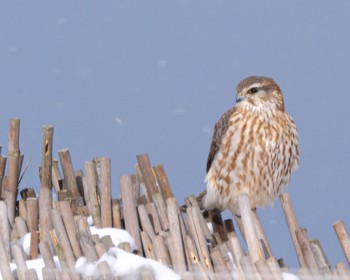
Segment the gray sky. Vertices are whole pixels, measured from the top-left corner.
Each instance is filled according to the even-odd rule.
[[[278,82],[284,93],[287,112],[292,115],[298,125],[300,136],[300,168],[293,176],[289,192],[292,197],[300,225],[307,227],[311,238],[319,238],[332,264],[345,260],[332,227],[333,223],[342,218],[350,229],[349,204],[350,119],[349,115],[350,25],[350,1],[207,1],[163,0],[159,1],[49,1],[2,1],[0,8],[0,142],[6,155],[8,132],[8,120],[13,117],[21,118],[21,152],[34,158],[20,187],[39,187],[38,168],[41,163],[41,127],[45,124],[55,125],[54,138],[55,157],[60,149],[69,147],[75,169],[82,169],[85,161],[97,156],[108,156],[112,158],[113,196],[119,195],[118,178],[121,174],[133,173],[137,154],[148,152],[153,164],[164,164],[174,192],[180,204],[187,195],[199,193],[204,187],[205,166],[214,124],[224,111],[234,105],[235,86],[244,77],[254,74],[270,75]],[[291,268],[298,265],[280,205],[278,201],[274,207],[260,210],[260,216],[276,257],[283,257]]]

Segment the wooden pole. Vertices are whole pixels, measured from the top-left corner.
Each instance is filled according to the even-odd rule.
[[[239,208],[242,220],[245,238],[247,243],[248,248],[250,257],[252,262],[254,263],[260,259],[263,259],[263,254],[259,242],[255,225],[249,201],[248,195],[243,193],[238,195],[237,198]],[[234,211],[232,211],[232,214],[235,215]]]
[[[58,203],[62,217],[69,241],[72,247],[72,251],[73,251],[75,257],[77,258],[82,256],[82,252],[80,246],[76,229],[76,225],[75,222],[70,206],[70,202],[68,201],[59,201]]]
[[[42,127],[43,142],[42,143],[42,155],[41,178],[41,187],[39,191],[39,212],[40,234],[40,240],[43,242],[47,242],[51,247],[52,251],[53,247],[51,240],[50,231],[52,228],[51,216],[52,200],[52,171],[53,167],[52,163],[53,161],[52,157],[53,143],[53,126],[46,125]]]
[[[19,174],[19,170],[20,154],[19,145],[20,123],[20,119],[10,119],[9,139],[8,146],[8,163],[9,161],[8,170],[8,180],[7,184],[8,192],[5,196],[8,212],[8,216],[11,226],[13,226],[14,222],[16,206],[16,200],[18,184]]]
[[[163,165],[156,165],[153,169],[155,173],[158,184],[162,194],[165,200],[169,198],[174,197],[173,193],[170,186],[167,176],[164,169]]]
[[[2,191],[3,191],[3,184],[2,184],[5,174],[6,164],[7,158],[5,156],[1,155],[0,156],[0,198],[4,198]]]
[[[53,126],[48,125],[44,125],[42,129],[43,139],[42,152],[42,156],[41,177],[41,187],[51,189],[52,187],[52,160],[53,138],[53,130],[54,130]]]
[[[303,267],[307,267],[307,265],[301,248],[296,235],[296,231],[299,230],[299,227],[295,212],[290,198],[288,193],[284,193],[280,195],[280,200],[289,229],[293,242],[299,262],[302,268]]]
[[[75,258],[69,241],[67,233],[60,214],[59,213],[57,209],[52,209],[51,213],[52,217],[52,219],[56,234],[57,237],[63,252],[65,260],[66,260],[69,268],[73,270],[75,269]]]
[[[93,163],[91,162],[85,162],[85,169],[86,185],[88,197],[91,201],[86,203],[90,204],[90,215],[92,216],[94,224],[97,228],[101,227],[101,212],[100,207],[97,196],[96,189],[97,185],[95,172],[94,170]]]
[[[131,177],[127,175],[122,175],[120,178],[120,190],[122,199],[124,220],[125,224],[125,228],[130,234],[134,239],[137,245],[138,249],[138,254],[142,256],[142,246],[140,234],[140,230],[139,226],[136,206],[136,202],[133,191],[131,181]]]
[[[152,198],[154,203],[155,204],[157,213],[162,227],[162,230],[167,231],[169,228],[169,223],[167,213],[167,208],[164,200],[160,192],[155,193]]]
[[[348,231],[343,221],[341,220],[339,221],[337,221],[333,226],[333,227],[335,231],[345,256],[348,263],[350,266],[350,239]]]
[[[111,186],[111,162],[110,158],[105,157],[101,157],[101,165],[100,182],[99,187],[101,199],[101,223],[102,227],[112,227],[112,209]]]
[[[143,231],[147,232],[147,233],[150,237],[153,240],[155,237],[156,236],[151,222],[148,215],[145,205],[142,204],[137,206],[138,212],[140,219],[141,226]]]
[[[11,258],[9,258],[7,254],[1,253],[0,254],[0,269],[3,279],[13,279],[13,276],[11,272],[10,265]],[[0,234],[0,252],[4,252],[7,251],[7,250],[4,243],[3,237]]]
[[[77,221],[76,221],[79,234],[79,239],[81,247],[83,254],[90,262],[94,262],[98,260],[98,257],[94,247],[90,231],[89,226],[85,217],[79,217]]]
[[[168,216],[170,233],[171,243],[173,251],[171,255],[175,271],[181,275],[185,274],[186,268],[185,257],[184,252],[183,241],[181,236],[180,223],[178,213],[178,206],[175,198],[168,198],[167,201]]]
[[[54,247],[52,241],[50,232],[53,228],[51,216],[52,202],[52,191],[50,188],[42,187],[39,190],[39,196],[38,200],[39,206],[39,219],[40,229],[39,227],[40,242],[47,242],[49,245],[52,252],[54,252]]]
[[[38,230],[39,217],[38,206],[38,199],[36,198],[28,197],[26,202],[27,210],[27,216],[26,218],[29,232]]]
[[[79,197],[80,195],[77,184],[71,158],[70,153],[68,149],[63,149],[58,152],[60,158],[64,179],[63,177],[65,187],[66,187],[68,191],[70,196],[73,198]]]
[[[51,252],[49,244],[46,242],[40,242],[39,245],[40,252],[46,267],[53,269],[57,268],[56,267],[53,257],[52,252]]]
[[[6,252],[6,257],[9,259],[11,259],[10,240],[10,228],[8,220],[8,216],[7,209],[5,202],[0,200],[0,234],[1,238],[0,239],[3,243],[3,248],[4,246],[5,250],[0,250],[0,255],[5,253],[2,252]]]
[[[25,276],[25,272],[26,272],[28,268],[27,268],[25,256],[23,250],[20,246],[15,244],[12,248],[15,262],[17,267],[17,275],[19,280],[26,280]]]
[[[62,176],[61,176],[58,164],[58,160],[56,159],[52,159],[52,172],[51,170],[52,178],[52,183],[55,190],[57,194],[61,190],[62,186]]]
[[[113,227],[116,228],[122,228],[122,224],[121,219],[122,221],[121,213],[121,209],[120,200],[118,199],[112,199],[112,213]]]
[[[311,270],[311,272],[319,272],[319,268],[315,258],[312,251],[309,238],[306,229],[302,228],[299,228],[296,232],[296,236],[301,248],[307,266],[305,266]]]
[[[141,174],[147,190],[147,196],[150,202],[152,202],[153,195],[157,193],[158,189],[157,184],[155,179],[155,175],[152,168],[150,161],[147,154],[142,154],[137,156],[137,159]]]

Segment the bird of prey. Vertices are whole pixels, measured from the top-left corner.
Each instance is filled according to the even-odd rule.
[[[207,162],[207,173],[205,179],[207,186],[202,202],[204,207],[208,209],[228,209],[236,205],[236,197],[243,192],[247,194],[252,208],[263,206],[270,204],[280,195],[290,182],[291,174],[299,165],[298,133],[296,125],[292,118],[285,111],[283,96],[280,88],[272,78],[261,76],[250,76],[240,82],[237,86],[236,105],[224,113],[215,126]]]

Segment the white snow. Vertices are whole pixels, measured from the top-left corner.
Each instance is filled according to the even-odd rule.
[[[282,275],[284,280],[299,280],[299,276],[298,278],[296,275],[289,273],[283,272]]]
[[[30,247],[31,233],[27,233],[21,237],[18,241],[18,245],[22,246],[27,257],[29,257],[30,251]]]
[[[116,247],[113,247],[105,254],[98,260],[100,261],[94,263],[90,262],[84,257],[79,258],[76,264],[76,270],[84,277],[90,277],[99,278],[98,264],[101,262],[106,261],[111,269],[112,274],[120,279],[140,279],[141,273],[145,270],[147,270],[153,274],[154,279],[161,279],[174,280],[182,278],[171,269],[164,265],[151,259],[144,258],[134,254],[128,253]]]
[[[108,265],[114,277],[118,277],[118,279],[141,279],[141,274],[145,271],[152,273],[155,280],[162,279],[173,280],[182,278],[169,267],[151,259],[145,258],[139,256],[122,250],[117,247],[120,243],[128,242],[133,250],[138,250],[135,241],[127,231],[121,229],[109,228],[97,228],[91,225],[90,230],[92,235],[96,234],[101,238],[108,235],[110,236],[115,247],[113,247],[96,262],[89,262],[86,257],[79,258],[76,263],[76,270],[84,277],[92,277],[94,280],[100,278],[98,266],[102,262],[106,262]],[[29,260],[26,262],[28,269],[32,268],[36,269],[39,279],[43,279],[42,274],[42,268],[45,266],[42,257],[35,260]],[[27,256],[29,255],[31,237],[29,232],[21,238],[17,243],[22,246]],[[296,275],[289,273],[283,273],[283,280],[296,280],[300,279]],[[57,268],[60,268],[58,257],[56,255],[54,258]],[[16,263],[10,263],[11,271],[16,270]],[[232,256],[229,256],[234,269],[233,259]],[[211,229],[212,225],[209,223],[207,228]],[[235,272],[232,275],[235,279],[237,276]],[[1,273],[0,274],[0,280],[2,280]]]
[[[96,228],[95,226],[91,226],[90,229],[92,235],[97,234],[98,234],[100,238],[101,238],[108,235],[111,236],[112,241],[115,247],[116,245],[116,247],[121,243],[127,242],[129,243],[132,250],[137,250],[137,246],[134,240],[131,236],[127,231],[121,229],[111,228]]]

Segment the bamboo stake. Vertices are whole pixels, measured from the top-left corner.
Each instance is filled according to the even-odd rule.
[[[5,197],[8,211],[8,219],[12,227],[14,223],[16,205],[16,198],[17,194],[18,182],[20,172],[19,170],[20,156],[19,145],[20,123],[20,119],[11,119],[10,122],[9,134],[8,151],[8,179],[7,186],[8,192],[5,193]]]
[[[52,199],[52,192],[50,188],[42,187],[41,187],[39,191],[38,205],[39,209],[39,215],[40,231],[39,236],[40,234],[40,241],[43,242],[47,242],[49,245],[52,252],[54,248],[52,243],[50,231],[53,229],[51,217]]]
[[[65,259],[62,247],[59,241],[55,231],[53,228],[50,232],[51,237],[53,246],[54,246],[55,251],[57,256],[58,256],[60,267],[64,270],[68,269],[68,265],[66,260]]]
[[[156,182],[154,173],[149,159],[147,154],[140,154],[142,155],[137,155],[137,159],[140,171],[147,190],[147,196],[150,202],[152,202],[153,195],[157,193],[158,191],[157,183]]]
[[[90,261],[93,262],[98,260],[98,257],[94,247],[90,231],[89,226],[85,217],[79,217],[77,221],[76,221],[79,234],[79,239],[83,255]]]
[[[52,252],[51,252],[49,244],[46,242],[40,242],[39,245],[40,252],[43,259],[46,267],[48,268],[55,269],[56,267],[53,257]]]
[[[111,202],[112,204],[111,193],[111,161],[110,159],[106,157],[102,157],[101,159],[101,163],[100,180],[99,188],[101,199],[101,226],[104,227],[112,227],[112,207]]]
[[[37,198],[28,197],[26,202],[27,210],[27,216],[26,218],[29,232],[38,230],[39,217],[38,200]]]
[[[70,153],[68,149],[63,149],[58,152],[60,158],[63,174],[63,176],[64,184],[68,191],[70,196],[74,198],[78,197],[81,195],[79,193],[74,171],[71,158]]]
[[[6,257],[9,259],[11,259],[10,239],[10,225],[9,225],[7,209],[5,202],[0,200],[0,239],[4,242],[3,245],[5,249],[6,250],[0,250],[0,254],[1,256],[1,252],[6,252]]]
[[[42,129],[43,139],[42,152],[42,156],[41,177],[41,187],[51,189],[52,187],[52,159],[53,137],[53,130],[54,130],[53,126],[48,125],[44,125]]]
[[[96,187],[97,185],[95,173],[93,165],[91,162],[85,162],[85,169],[87,188],[87,193],[90,200],[90,213],[93,219],[94,225],[97,227],[101,227],[101,215],[100,208],[96,191]]]
[[[55,276],[57,269],[54,269],[44,266],[42,270],[43,279],[46,280],[56,280],[56,274]]]
[[[138,205],[137,207],[140,219],[141,226],[144,232],[145,230],[150,237],[152,241],[155,237],[155,233],[147,212],[145,205],[141,204],[143,205]]]
[[[95,246],[95,250],[99,259],[107,252],[105,247],[103,243],[101,242],[96,242],[94,248]]]
[[[104,236],[100,239],[100,240],[104,246],[107,252],[110,248],[111,248],[115,246],[113,243],[113,242],[110,236],[108,235]]]
[[[28,280],[39,280],[37,273],[35,268],[32,268],[25,271],[25,279]]]
[[[306,267],[310,269],[312,273],[320,271],[315,258],[312,251],[308,235],[306,229],[299,228],[296,232],[296,236],[301,249],[303,253],[303,255],[307,265]]]
[[[280,200],[289,229],[293,242],[299,262],[300,266],[303,267],[307,267],[307,265],[302,251],[299,243],[296,236],[296,232],[299,228],[298,222],[297,219],[290,197],[288,193],[284,193],[280,195]]]
[[[168,198],[167,201],[168,216],[170,233],[172,244],[173,253],[171,254],[172,260],[174,266],[174,270],[181,275],[185,273],[186,269],[184,250],[183,243],[181,236],[180,223],[178,213],[178,208],[177,203],[175,198]]]
[[[165,200],[169,198],[174,197],[165,171],[163,165],[156,165],[153,169],[155,173],[158,184],[162,194]]]
[[[2,183],[5,175],[6,164],[7,158],[5,156],[1,155],[0,156],[0,198],[4,198],[3,193],[3,188],[4,190],[3,186],[4,187]]]
[[[271,280],[272,273],[269,268],[265,260],[259,259],[255,264],[258,271],[258,272],[263,280]]]
[[[25,234],[29,232],[28,231],[27,225],[25,219],[19,216],[18,215],[15,219],[15,225],[20,238],[25,235]]]
[[[155,204],[153,202],[151,203],[147,203],[146,205],[146,209],[148,214],[152,220],[151,221],[153,225],[155,233],[158,234],[162,231],[160,220],[158,214],[156,210]]]
[[[84,197],[85,194],[84,191],[83,181],[84,175],[82,170],[78,170],[76,171],[75,172],[75,176],[76,180],[79,193],[80,193],[81,197]]]
[[[68,236],[61,217],[57,209],[52,209],[51,216],[52,214],[52,219],[56,234],[63,251],[64,257],[67,262],[68,266],[71,270],[75,270],[75,258],[69,241]]]
[[[142,241],[143,249],[145,253],[146,258],[150,258],[151,259],[156,260],[154,252],[154,250],[152,242],[149,236],[146,231],[141,231],[141,239]]]
[[[113,227],[116,228],[122,228],[122,224],[121,219],[122,221],[121,215],[121,211],[120,200],[118,199],[112,199],[112,215]]]
[[[263,244],[262,248],[266,250],[263,250],[266,259],[272,256],[273,256],[272,251],[270,246],[263,228],[260,222],[256,209],[255,208],[252,212],[254,221],[256,228],[257,233],[259,241]]]
[[[318,266],[321,270],[323,273],[328,272],[329,272],[331,267],[319,240],[317,239],[310,241],[310,245],[314,256],[316,260]]]
[[[341,220],[339,221],[337,221],[333,226],[340,244],[345,256],[348,263],[350,266],[350,239],[348,231],[343,221]]]
[[[38,250],[39,236],[37,231],[32,231],[31,233],[30,250],[30,259],[36,259],[38,255]]]
[[[156,209],[162,228],[162,230],[167,231],[169,228],[169,223],[167,215],[167,210],[165,202],[160,192],[158,192],[152,196],[153,203],[155,204]]]
[[[166,265],[171,265],[171,261],[168,250],[165,243],[164,238],[158,235],[153,238],[151,238],[155,256],[156,260]]]
[[[98,269],[100,273],[99,278],[100,279],[109,280],[113,280],[114,278],[111,270],[110,269],[108,264],[107,261],[103,261],[98,263]]]
[[[13,276],[11,272],[10,265],[10,261],[12,259],[8,257],[8,254],[0,254],[0,269],[3,279],[13,279]],[[4,252],[7,251],[7,250],[4,243],[3,237],[4,236],[0,235],[0,252]]]
[[[190,196],[185,199],[186,206],[188,207],[192,207],[193,210],[194,208],[195,214],[196,215],[197,215],[199,219],[201,224],[201,228],[203,229],[203,232],[207,241],[211,243],[213,243],[213,239],[212,235],[209,230],[206,222],[205,219],[204,219],[197,201],[195,197],[194,196]]]
[[[248,279],[262,280],[262,279],[257,269],[253,263],[252,264],[251,260],[249,256],[243,256],[240,261],[245,278]]]
[[[140,230],[138,222],[137,223],[138,219],[136,207],[136,201],[133,192],[131,182],[131,177],[127,175],[122,175],[120,178],[120,190],[122,199],[123,207],[123,213],[125,225],[125,228],[130,234],[134,239],[137,245],[138,249],[138,254],[142,256],[142,246],[140,234]]]
[[[56,192],[57,194],[62,188],[62,177],[59,170],[58,164],[58,160],[54,159],[52,161],[52,172],[51,170],[52,178],[52,185],[53,185]]]
[[[237,199],[243,225],[244,233],[248,248],[250,257],[252,262],[254,263],[260,259],[263,259],[263,254],[259,243],[255,225],[252,215],[252,213],[249,201],[247,194],[242,193],[237,196]],[[234,211],[231,209],[233,215],[235,215]]]
[[[27,268],[25,256],[23,250],[20,246],[15,244],[14,246],[13,244],[12,250],[14,258],[17,268],[17,275],[19,280],[26,280],[25,276],[25,272],[26,272],[28,268]]]
[[[226,265],[226,263],[220,250],[218,247],[215,247],[210,254],[211,259],[213,262],[213,264],[215,272],[221,276],[220,279],[230,279],[232,278]]]
[[[228,247],[233,257],[236,268],[236,271],[239,277],[239,279],[244,279],[242,266],[241,265],[240,261],[245,255],[243,250],[236,235],[233,235],[231,234],[227,242]]]
[[[267,259],[266,262],[271,272],[272,277],[273,275],[274,280],[283,280],[282,272],[280,267],[277,261],[274,257],[271,257]]]
[[[186,208],[189,230],[193,239],[195,243],[199,258],[200,261],[202,265],[206,271],[213,271],[213,268],[210,259],[208,247],[206,243],[206,240],[204,232],[201,226],[200,219],[197,215],[195,208],[191,207]]]
[[[69,201],[59,201],[58,203],[62,217],[69,241],[72,247],[72,250],[74,254],[75,258],[81,257],[82,253],[77,235],[77,233],[75,221],[71,210]]]
[[[337,263],[336,266],[337,273],[343,278],[341,279],[350,279],[350,273],[347,268],[345,263],[341,262],[339,263]]]

